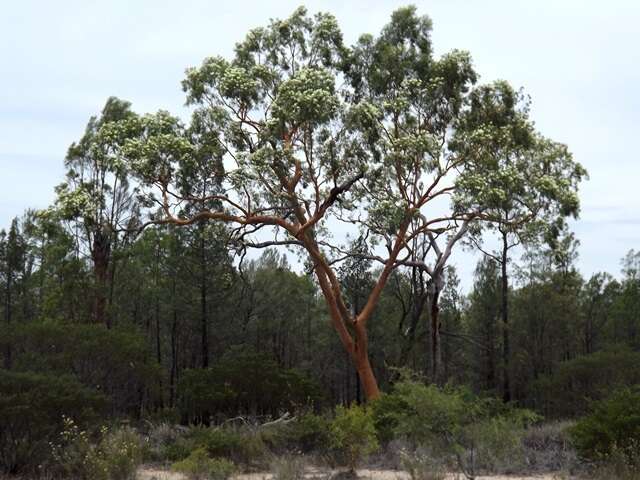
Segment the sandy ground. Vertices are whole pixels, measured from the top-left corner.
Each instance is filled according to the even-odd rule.
[[[358,471],[359,477],[364,480],[408,480],[407,472],[388,470],[368,470],[364,469]],[[184,475],[166,470],[154,468],[141,468],[138,473],[138,480],[187,480]],[[551,475],[532,476],[478,476],[476,480],[557,480],[563,477]],[[243,474],[235,476],[233,480],[271,480],[272,476],[269,472],[261,473]],[[460,474],[449,474],[446,480],[467,480],[464,476]],[[310,473],[310,477],[319,477],[318,473]]]

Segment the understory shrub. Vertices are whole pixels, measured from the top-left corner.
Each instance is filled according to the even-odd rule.
[[[270,464],[270,470],[273,475],[274,480],[303,480],[305,477],[305,471],[306,463],[304,457],[297,455],[284,455],[286,456],[275,457]]]
[[[206,449],[201,446],[192,451],[188,457],[180,461],[173,464],[172,469],[185,475],[191,480],[226,480],[231,477],[236,470],[235,465],[230,461],[224,458],[214,458],[210,457]]]
[[[374,452],[379,446],[376,435],[375,426],[371,410],[363,406],[354,404],[349,407],[337,406],[335,410],[335,416],[330,426],[331,438],[333,446],[342,451],[345,456],[346,464],[351,472],[355,472],[359,462],[367,455]]]
[[[253,415],[276,414],[283,410],[294,410],[301,407],[318,403],[322,397],[317,384],[305,374],[295,369],[283,369],[270,357],[258,354],[245,353],[232,355],[222,359],[215,365],[207,369],[197,369],[187,370],[182,373],[179,388],[179,407],[184,420],[188,422],[207,422],[213,413],[231,415],[246,414]]]
[[[51,450],[49,443],[55,441],[64,428],[63,416],[66,415],[79,425],[89,425],[100,418],[105,406],[106,401],[104,397],[85,387],[72,377],[0,370],[0,472],[10,473],[31,472],[50,459]]]
[[[137,467],[142,463],[144,446],[141,437],[133,429],[126,427],[110,430],[104,426],[93,438],[87,431],[80,428],[71,418],[65,417],[64,422],[64,428],[57,442],[52,444],[52,464],[49,470],[55,474],[61,475],[65,478],[71,478],[79,480],[135,480]]]
[[[572,444],[569,432],[574,423],[567,421],[555,421],[532,426],[526,430],[522,439],[527,468],[529,471],[546,472],[572,471],[578,467],[578,461],[576,452]]]
[[[211,427],[195,426],[190,428],[183,434],[177,435],[164,446],[161,455],[164,459],[174,462],[186,459],[194,450],[203,449],[210,458],[225,458],[237,464],[252,467],[263,465],[267,456],[267,448],[259,433],[250,428],[230,427]]]
[[[260,436],[271,451],[278,454],[322,452],[327,449],[330,434],[329,429],[330,422],[325,416],[317,415],[308,411],[300,414],[295,417],[285,421],[264,427],[260,427]]]
[[[625,388],[617,391],[608,398],[592,403],[592,413],[581,419],[570,430],[573,442],[580,456],[591,461],[605,463],[614,457],[633,468],[640,469],[640,385],[633,388]]]
[[[401,468],[407,472],[411,480],[445,480],[447,468],[441,461],[437,460],[431,455],[418,451],[400,451]]]
[[[467,389],[450,387],[441,388],[410,380],[403,380],[396,385],[388,398],[380,401],[375,408],[377,424],[382,426],[382,434],[406,438],[417,451],[425,451],[471,476],[481,470],[510,472],[524,468],[525,462],[522,440],[525,427],[539,420],[538,416],[529,411],[512,409],[493,399],[477,397]]]
[[[640,371],[637,367],[640,363],[640,352],[632,351],[625,346],[614,347],[588,355],[579,356],[573,359],[559,363],[555,372],[551,375],[543,377],[536,382],[535,389],[538,405],[546,414],[561,418],[573,418],[589,413],[591,402],[606,399],[612,391],[622,388],[627,388],[640,383]]]

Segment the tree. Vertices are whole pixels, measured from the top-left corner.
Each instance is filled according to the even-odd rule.
[[[3,307],[7,333],[9,333],[12,326],[13,319],[17,294],[19,290],[19,283],[23,279],[25,264],[26,247],[17,218],[13,218],[8,235],[4,230],[0,231],[0,279],[3,284],[3,290],[4,298]],[[7,343],[4,354],[4,366],[7,370],[12,368],[12,348],[10,343]]]
[[[128,178],[122,160],[113,146],[116,140],[122,142],[123,138],[114,139],[113,135],[124,131],[105,128],[111,123],[134,117],[128,102],[112,97],[107,100],[100,116],[91,118],[81,139],[70,146],[64,163],[67,168],[66,181],[56,187],[57,199],[54,213],[66,220],[73,222],[72,228],[78,243],[85,242],[92,262],[95,281],[94,292],[93,321],[111,328],[111,318],[106,314],[107,300],[107,291],[112,290],[116,267],[113,263],[113,252],[118,246],[119,241],[133,231],[137,218],[137,205],[134,196],[129,187]]]
[[[236,47],[234,59],[207,58],[200,68],[190,69],[183,84],[189,104],[196,106],[197,122],[205,122],[212,149],[227,168],[220,175],[220,193],[206,195],[185,189],[183,179],[196,160],[199,147],[194,146],[182,122],[165,112],[133,119],[114,126],[117,131],[137,131],[136,137],[122,143],[119,148],[145,188],[149,202],[159,205],[162,213],[149,222],[188,225],[208,219],[233,224],[235,238],[252,247],[283,245],[300,247],[308,256],[342,344],[353,360],[368,399],[378,397],[379,390],[368,355],[367,325],[393,270],[411,259],[411,240],[456,229],[480,216],[489,198],[502,195],[501,173],[495,161],[477,151],[482,149],[481,120],[452,143],[452,133],[458,129],[470,87],[477,79],[468,53],[456,51],[434,59],[430,39],[431,22],[410,7],[397,10],[379,36],[363,35],[352,49],[344,46],[336,20],[327,13],[309,17],[303,7],[286,20],[275,20],[266,28],[253,29]],[[376,253],[371,257],[382,265],[357,316],[348,308],[335,266],[343,249],[327,232],[340,222],[365,234]],[[190,213],[183,207],[215,200],[219,205]],[[254,236],[270,230],[274,233],[266,242]],[[458,192],[452,205],[441,207],[453,193]],[[336,81],[344,77],[348,84],[337,90]]]
[[[484,250],[478,239],[479,230],[471,240],[477,248],[498,262],[501,267],[501,309],[502,329],[503,399],[508,402],[512,397],[509,377],[510,345],[508,302],[509,291],[508,274],[509,251],[520,244],[545,239],[552,243],[564,227],[564,219],[568,216],[576,217],[579,211],[578,186],[587,173],[580,164],[574,161],[566,146],[543,137],[535,131],[529,117],[529,104],[522,94],[502,80],[479,88],[471,93],[471,107],[466,114],[458,131],[464,140],[460,148],[471,149],[468,154],[482,156],[499,173],[486,181],[482,180],[483,172],[479,171],[463,180],[468,188],[466,194],[473,196],[482,195],[485,200],[484,225],[488,231],[498,232],[501,244],[497,255]]]

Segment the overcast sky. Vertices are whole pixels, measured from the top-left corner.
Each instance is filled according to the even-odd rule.
[[[113,95],[129,100],[138,113],[166,109],[176,113],[184,112],[184,98],[180,86],[185,67],[198,65],[205,56],[230,54],[234,44],[252,27],[265,25],[269,19],[287,17],[302,1],[183,1],[1,0],[0,23],[0,229],[29,207],[44,208],[53,200],[53,187],[63,179],[63,160],[68,145],[80,137],[89,117],[99,112],[108,96]],[[603,270],[618,273],[621,258],[630,248],[640,248],[640,160],[637,146],[640,124],[640,2],[616,0],[602,1],[492,1],[433,0],[413,2],[421,13],[432,17],[434,49],[438,55],[454,48],[469,50],[483,82],[503,78],[532,95],[532,117],[543,135],[568,144],[576,159],[589,169],[590,179],[581,188],[582,215],[572,226],[581,242],[579,265],[584,275]],[[364,32],[377,33],[394,9],[411,2],[362,0],[304,2],[311,12],[326,10],[336,15],[349,44]],[[468,286],[475,259],[462,252],[455,261]]]

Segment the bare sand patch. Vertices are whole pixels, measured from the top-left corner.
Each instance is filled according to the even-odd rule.
[[[364,480],[408,480],[409,477],[405,471],[385,470],[375,470],[363,469],[358,471],[359,477]],[[138,480],[186,480],[186,477],[182,474],[163,469],[146,467],[140,469],[138,473]],[[552,474],[545,475],[521,476],[507,476],[503,475],[483,476],[476,477],[477,480],[556,480],[563,477]],[[259,472],[255,473],[242,474],[234,476],[234,480],[272,480],[273,475],[268,472]],[[326,478],[329,472],[313,470],[306,475],[310,478]],[[447,480],[464,480],[467,478],[460,474],[447,474]]]

